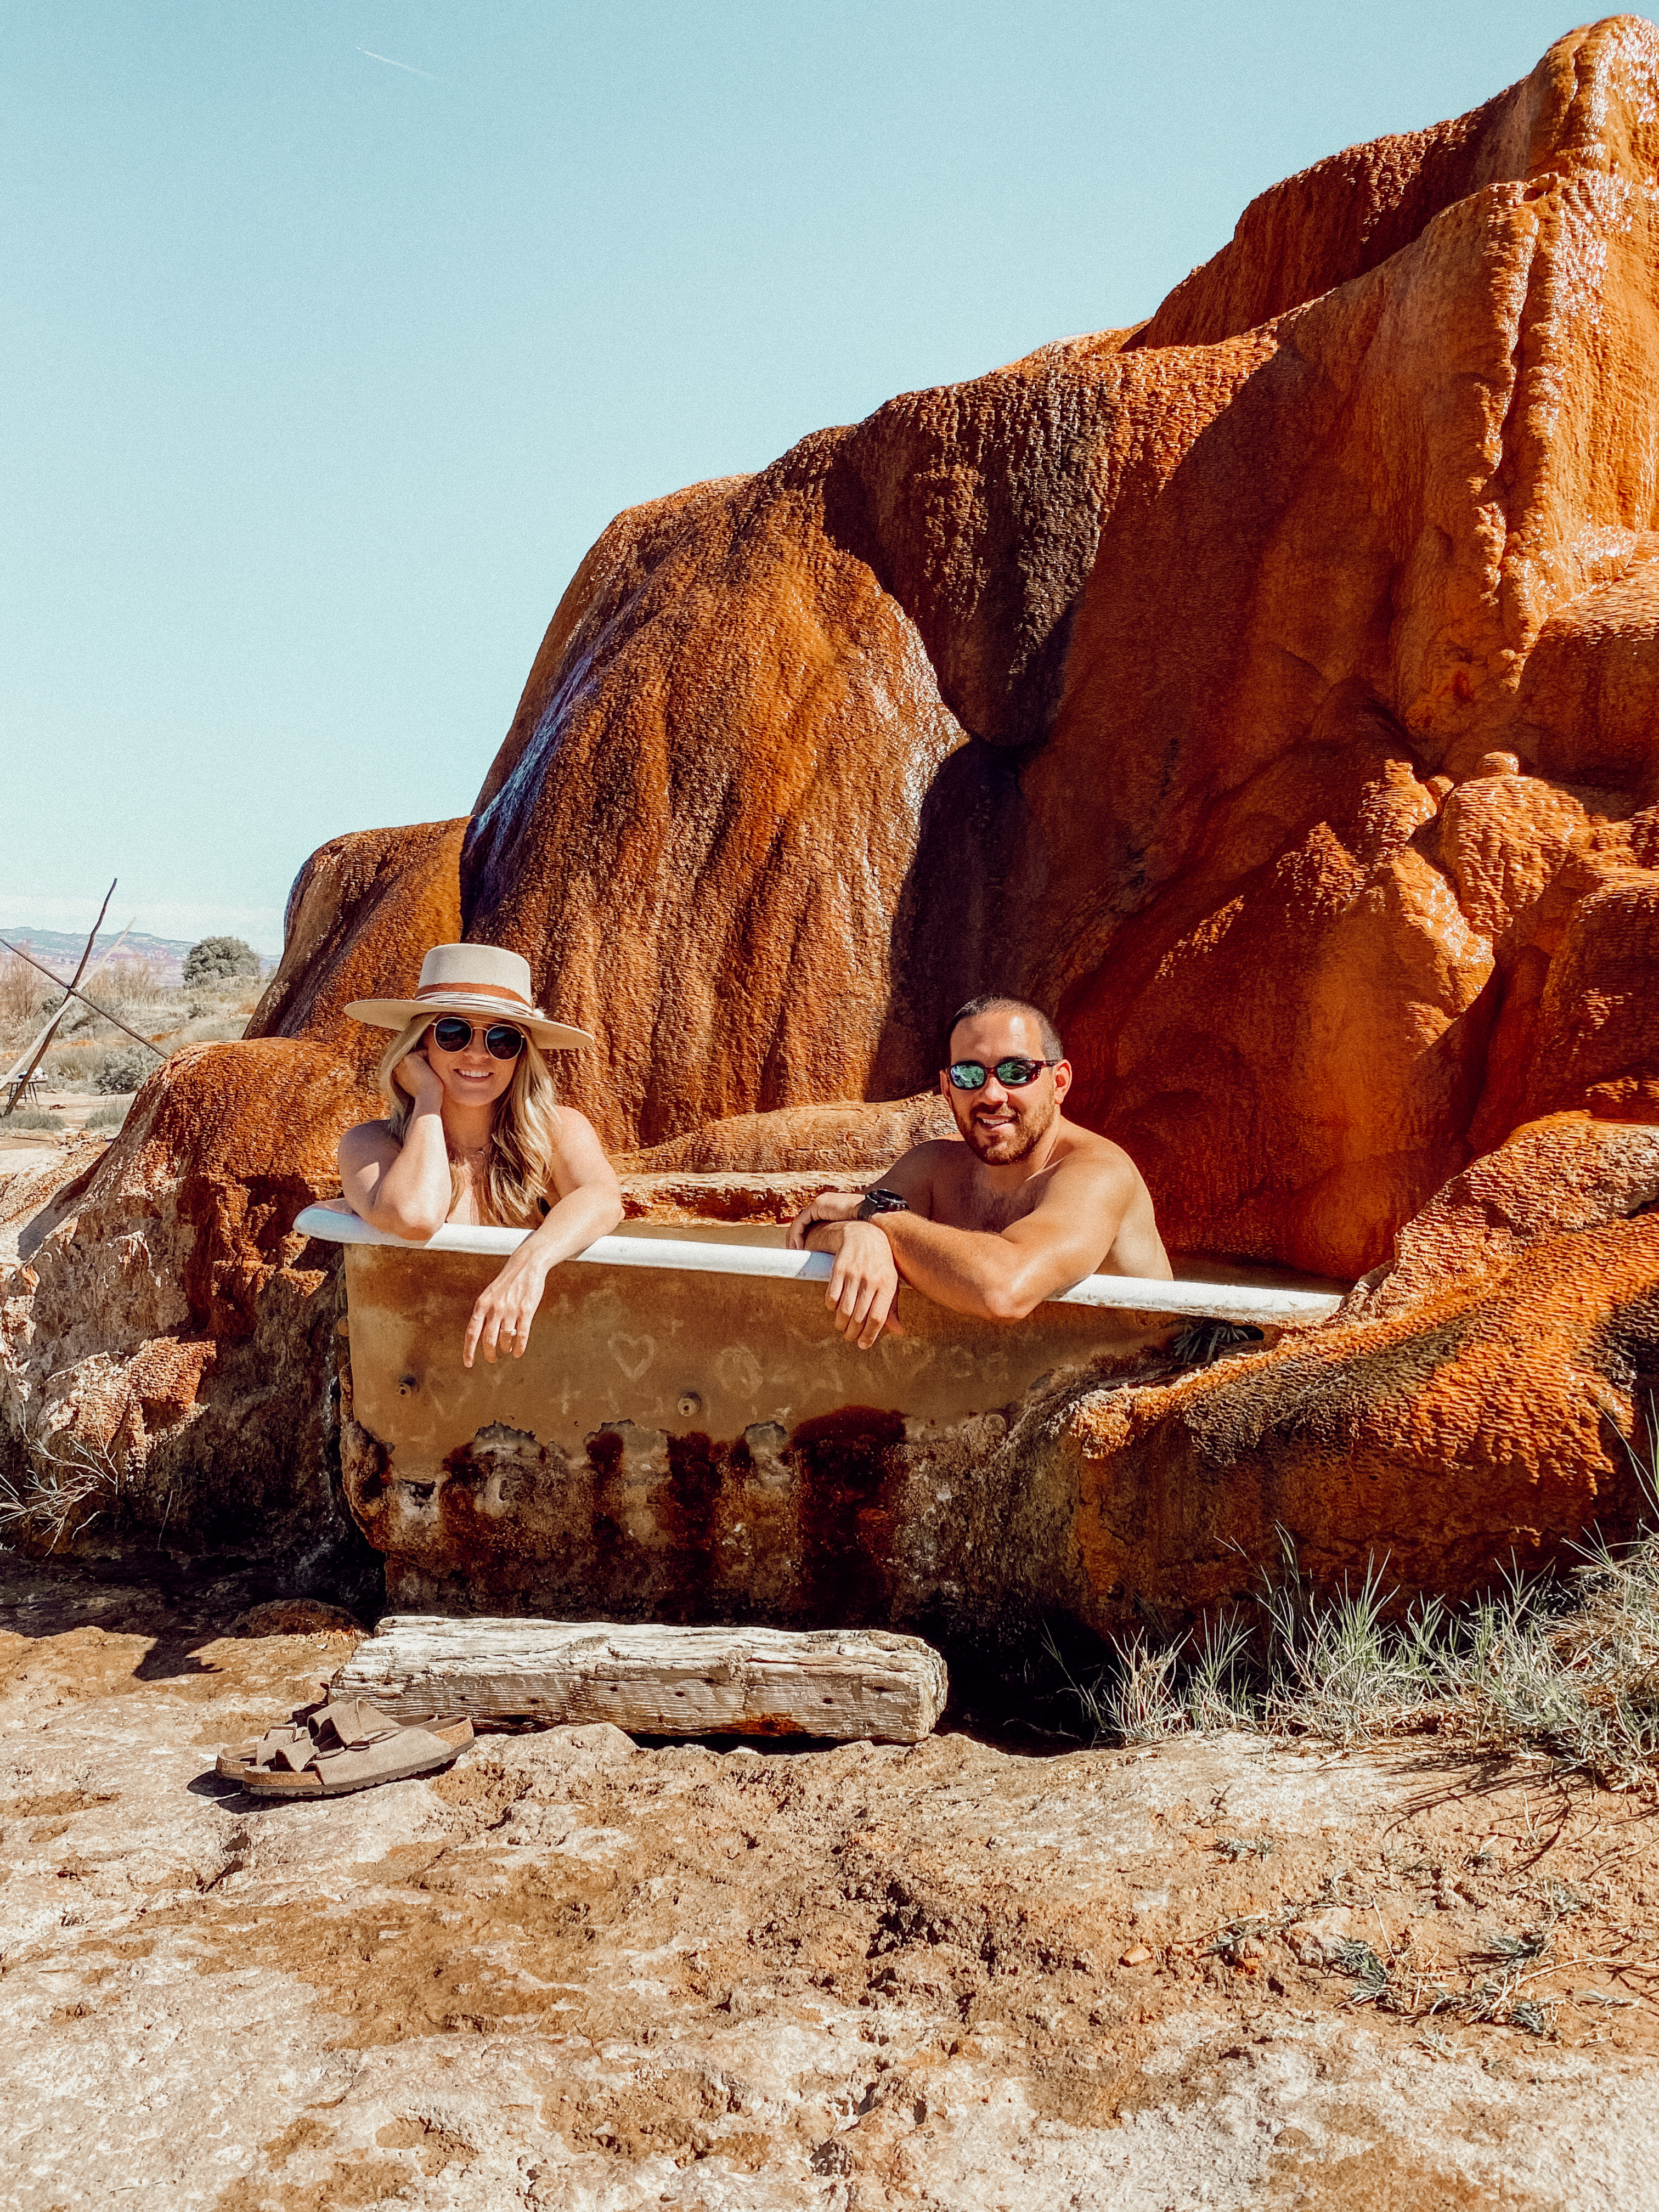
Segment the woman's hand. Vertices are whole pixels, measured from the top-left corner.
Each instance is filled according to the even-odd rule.
[[[862,1194],[827,1191],[820,1194],[802,1210],[789,1224],[786,1239],[787,1249],[805,1249],[809,1233],[815,1224],[848,1222],[854,1218],[862,1200]]]
[[[481,1348],[486,1361],[494,1364],[499,1356],[521,1358],[527,1346],[532,1322],[540,1304],[550,1264],[526,1245],[514,1254],[475,1303],[463,1345],[463,1365],[471,1369],[475,1351]]]
[[[423,1046],[410,1053],[398,1064],[398,1073],[404,1078],[410,1088],[416,1112],[441,1109],[445,1094],[442,1080],[428,1059]]]
[[[543,1221],[514,1251],[475,1304],[463,1341],[463,1365],[470,1370],[480,1346],[487,1361],[523,1357],[549,1274],[562,1261],[583,1251],[617,1226],[625,1212],[620,1187],[591,1124],[574,1108],[562,1108],[553,1163],[554,1201]]]

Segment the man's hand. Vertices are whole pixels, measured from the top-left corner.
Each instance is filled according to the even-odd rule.
[[[466,1331],[462,1354],[464,1368],[471,1369],[475,1351],[481,1347],[486,1362],[495,1364],[499,1355],[522,1358],[527,1346],[531,1325],[541,1301],[549,1267],[538,1255],[526,1258],[521,1247],[476,1300]]]
[[[789,1249],[806,1249],[810,1231],[818,1224],[845,1223],[854,1218],[862,1200],[862,1194],[825,1191],[814,1199],[793,1218],[787,1232],[786,1245]],[[827,1243],[817,1249],[831,1249]]]
[[[905,1333],[891,1310],[900,1279],[889,1241],[873,1222],[847,1221],[827,1225],[814,1246],[834,1254],[834,1265],[826,1297],[838,1332],[863,1352],[872,1349],[885,1328],[896,1338]]]

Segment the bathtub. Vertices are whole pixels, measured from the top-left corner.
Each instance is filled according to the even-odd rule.
[[[1057,1539],[1040,1441],[1073,1398],[1134,1376],[1192,1320],[1249,1322],[1270,1334],[1322,1321],[1340,1303],[1340,1286],[1228,1279],[1160,1281],[1094,1274],[1013,1325],[958,1316],[902,1288],[895,1309],[907,1333],[861,1354],[834,1332],[823,1301],[830,1256],[786,1250],[781,1229],[764,1223],[628,1224],[552,1273],[524,1358],[462,1368],[460,1346],[473,1300],[526,1232],[451,1225],[420,1246],[379,1232],[341,1206],[312,1206],[297,1218],[301,1234],[343,1245],[347,1311],[341,1343],[341,1474],[350,1512],[386,1560],[388,1602],[398,1610],[931,1628],[994,1615]]]

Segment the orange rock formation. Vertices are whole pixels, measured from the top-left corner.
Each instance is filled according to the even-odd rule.
[[[1659,32],[1628,16],[1569,33],[1524,81],[1460,120],[1342,153],[1261,196],[1224,247],[1136,330],[1060,343],[968,385],[901,396],[856,426],[817,433],[761,474],[696,486],[618,517],[567,589],[470,821],[336,840],[296,884],[284,963],[252,1027],[364,1079],[373,1054],[338,1008],[457,928],[526,953],[544,1001],[599,1036],[569,1081],[612,1146],[659,1170],[878,1165],[937,1068],[940,1018],[974,988],[1016,988],[1055,1007],[1071,1042],[1081,1117],[1124,1142],[1148,1176],[1171,1248],[1256,1256],[1348,1278],[1401,1262],[1332,1333],[1074,1423],[1080,1497],[1161,1497],[1144,1543],[1079,1536],[1093,1589],[1175,1588],[1216,1534],[1195,1504],[1214,1469],[1273,1464],[1257,1511],[1313,1520],[1334,1454],[1370,1471],[1344,1478],[1365,1542],[1455,1494],[1473,1533],[1444,1550],[1445,1576],[1466,1579],[1524,1526],[1545,1546],[1605,1506],[1619,1465],[1583,1378],[1613,1388],[1626,1423],[1649,1357],[1629,1314],[1652,1287],[1647,1222],[1563,1220],[1521,1249],[1484,1237],[1474,1273],[1461,1257],[1494,1176],[1518,1214],[1601,1126],[1659,1123],[1659,1017],[1647,984],[1659,905],[1659,551],[1653,422],[1659,393]],[[1536,1373],[1504,1381],[1504,1481],[1494,1486],[1486,1335],[1526,1329]],[[181,1127],[217,1114],[221,1071],[191,1062],[160,1076]],[[333,1094],[316,1127],[284,1127],[255,1173],[278,1182],[334,1123]],[[82,1201],[82,1224],[119,1206],[114,1154]]]
[[[618,518],[567,592],[469,830],[461,872],[470,930],[525,951],[548,998],[601,1034],[605,1055],[578,1073],[580,1100],[617,1146],[661,1144],[720,1118],[837,1097],[900,1097],[930,1082],[940,1012],[985,980],[1033,992],[1061,1007],[1079,1073],[1079,1107],[1141,1160],[1176,1243],[1358,1273],[1444,1180],[1519,1121],[1574,1107],[1639,1118],[1653,1108],[1654,1036],[1626,983],[1649,892],[1653,621],[1654,31],[1625,18],[1564,39],[1527,81],[1457,123],[1345,153],[1261,196],[1226,247],[1137,331],[1058,344],[969,386],[904,396],[854,428],[817,434],[759,477],[706,485]]]

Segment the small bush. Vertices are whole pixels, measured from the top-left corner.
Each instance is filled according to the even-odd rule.
[[[125,1097],[112,1097],[93,1109],[86,1116],[82,1125],[85,1130],[95,1133],[112,1133],[123,1126],[131,1108],[131,1099]]]
[[[91,1069],[97,1054],[84,1048],[55,1047],[48,1051],[37,1070],[37,1081],[46,1089],[82,1092],[95,1087],[91,1081]]]
[[[191,947],[184,963],[183,981],[186,988],[237,976],[258,977],[259,971],[259,956],[243,940],[232,937],[213,937],[200,941]]]
[[[109,1095],[134,1092],[161,1063],[158,1055],[135,1043],[130,1042],[110,1048],[101,1054],[93,1071],[94,1086],[100,1093]]]
[[[0,1134],[49,1130],[60,1133],[64,1126],[64,1117],[60,1114],[54,1115],[52,1111],[21,1107],[9,1114],[0,1117]]]

